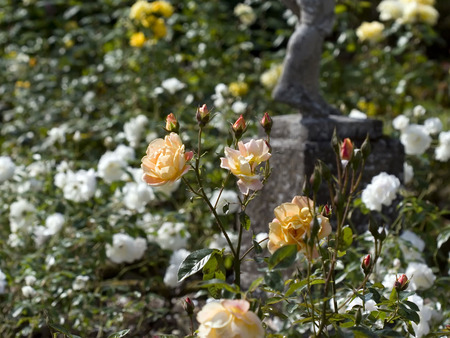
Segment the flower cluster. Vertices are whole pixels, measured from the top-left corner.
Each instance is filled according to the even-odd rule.
[[[174,9],[172,5],[165,1],[154,1],[149,3],[145,0],[138,0],[130,9],[129,17],[143,27],[151,30],[153,36],[156,40],[165,37],[167,33],[167,29],[164,18],[168,18],[172,16]],[[134,32],[130,39],[130,45],[134,47],[142,47],[146,40],[146,38],[143,32]]]
[[[380,20],[384,21],[395,20],[401,24],[421,22],[431,25],[436,24],[439,14],[437,10],[433,7],[435,0],[382,0],[377,8],[380,13]]]
[[[310,237],[315,221],[319,224],[320,228],[317,235],[319,240],[328,236],[331,232],[331,226],[328,218],[319,214],[315,215],[314,205],[313,201],[304,196],[295,196],[291,203],[284,203],[274,209],[275,218],[269,225],[270,230],[269,235],[268,249],[272,254],[281,247],[286,245],[293,244],[297,244],[297,249],[310,259],[317,256],[317,249],[310,250],[306,240]]]

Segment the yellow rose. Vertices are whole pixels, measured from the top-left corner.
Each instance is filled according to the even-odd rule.
[[[415,3],[420,4],[433,6],[435,4],[435,0],[400,0],[401,2],[406,4],[409,3]]]
[[[270,226],[268,248],[271,253],[273,253],[282,246],[293,244],[297,245],[298,251],[302,252],[309,260],[317,255],[317,249],[314,248],[311,252],[305,240],[305,234],[309,237],[313,221],[313,201],[304,196],[295,196],[291,203],[284,203],[274,209],[275,219],[268,225]],[[320,226],[317,238],[322,239],[328,236],[331,232],[331,227],[328,218],[321,215],[317,215],[317,219]]]
[[[243,194],[248,194],[250,189],[256,191],[262,189],[263,185],[258,174],[256,174],[256,169],[258,165],[264,161],[266,161],[272,156],[269,152],[269,148],[264,140],[252,140],[244,144],[241,140],[238,144],[238,150],[227,147],[225,149],[225,158],[221,158],[221,167],[229,170],[239,179],[237,183],[240,190]]]
[[[162,18],[158,18],[153,24],[153,26],[151,27],[156,39],[159,39],[164,37],[167,33],[167,29],[164,21]]]
[[[403,13],[403,9],[404,5],[400,2],[396,0],[385,0],[381,2],[380,3],[377,8],[380,13],[380,20],[385,21],[402,17]]]
[[[215,337],[238,338],[262,338],[265,334],[261,321],[256,314],[249,310],[250,306],[249,302],[245,300],[221,300],[218,302],[207,303],[197,315],[197,320],[200,324],[198,331],[199,338]]]
[[[239,3],[234,9],[234,14],[240,19],[241,23],[247,26],[249,26],[253,24],[256,20],[257,19],[256,15],[251,6],[245,4]]]
[[[384,25],[379,22],[376,21],[372,22],[364,22],[357,28],[356,33],[356,34],[361,41],[366,41],[364,40],[373,41],[377,41],[381,39],[382,37],[382,33],[384,29]]]
[[[160,186],[168,183],[172,183],[176,181],[190,169],[190,166],[185,163],[194,157],[192,152],[185,153],[185,147],[182,143],[181,139],[177,133],[172,133],[164,138],[166,139],[157,139],[151,142],[148,146],[146,154],[141,161],[142,162],[141,167],[144,171],[143,180],[151,186]]]
[[[405,23],[423,22],[432,25],[436,24],[438,19],[439,15],[438,11],[433,7],[429,5],[424,5],[416,3],[410,3],[405,6],[402,22]]]
[[[155,13],[160,14],[167,18],[173,15],[174,10],[173,6],[169,3],[165,1],[155,1],[149,4],[151,9],[150,8],[151,13]]]
[[[139,48],[143,46],[146,40],[144,33],[140,32],[139,32],[132,34],[132,36],[130,38],[130,46]]]
[[[283,66],[282,64],[275,64],[277,65],[272,65],[269,70],[265,71],[260,77],[260,81],[263,85],[265,87],[270,90],[274,88],[275,87],[282,72]]]
[[[233,82],[231,83],[230,83],[228,88],[230,93],[235,97],[243,96],[243,95],[247,94],[248,90],[248,85],[244,82]]]
[[[151,8],[150,4],[145,0],[138,0],[130,9],[129,18],[133,20],[137,20],[139,21],[145,19],[148,13],[150,12]]]

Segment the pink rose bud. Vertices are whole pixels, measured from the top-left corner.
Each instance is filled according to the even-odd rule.
[[[210,113],[205,103],[202,106],[197,109],[196,118],[200,126],[204,126],[209,122],[210,118]]]
[[[171,132],[178,133],[179,131],[179,125],[178,121],[173,113],[170,113],[166,118],[166,124],[165,129],[167,132]]]
[[[340,152],[341,160],[345,160],[349,161],[352,157],[353,153],[353,145],[350,139],[346,137],[341,145]]]
[[[246,128],[246,123],[244,118],[243,115],[240,115],[240,116],[236,122],[232,125],[232,128],[235,134],[236,139],[240,139],[247,127]]]
[[[404,274],[397,278],[395,282],[394,281],[394,286],[398,292],[406,289],[409,283],[407,276]]]
[[[191,316],[193,315],[194,309],[195,307],[193,303],[189,297],[186,297],[185,302],[184,300],[183,306],[188,315]]]
[[[365,256],[362,262],[361,266],[363,270],[366,275],[369,273],[371,265],[371,257],[369,253],[367,256]]]
[[[269,135],[271,131],[273,125],[273,121],[267,112],[266,112],[260,122],[261,126],[264,128],[265,132]]]

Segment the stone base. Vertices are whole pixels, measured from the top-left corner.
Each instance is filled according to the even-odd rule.
[[[326,163],[335,173],[336,163],[335,155],[331,146],[331,138],[335,128],[340,139],[348,137],[353,141],[356,147],[360,147],[365,138],[369,135],[372,151],[367,161],[362,181],[360,185],[361,190],[371,181],[372,177],[383,171],[403,179],[403,169],[404,155],[403,148],[399,141],[382,135],[382,121],[367,119],[355,119],[344,116],[330,116],[326,118],[304,118],[299,114],[274,117],[271,137],[272,155],[270,162],[272,173],[266,185],[256,198],[250,204],[247,210],[252,222],[252,230],[255,234],[261,232],[268,232],[268,225],[274,218],[273,210],[280,204],[291,201],[294,196],[301,195],[305,178],[310,177],[313,172],[315,163],[319,159]],[[323,186],[319,192],[318,201],[321,205],[327,203],[329,198],[327,186]]]

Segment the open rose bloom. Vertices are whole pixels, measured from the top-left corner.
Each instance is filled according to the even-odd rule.
[[[312,251],[305,241],[305,236],[310,236],[311,229],[314,223],[313,216],[313,201],[304,196],[295,196],[291,203],[284,203],[274,209],[275,219],[269,225],[270,230],[269,235],[268,249],[272,254],[281,247],[287,245],[296,244],[298,249],[309,259],[313,258],[317,256],[317,250],[315,247]],[[328,236],[331,232],[331,227],[328,218],[321,215],[316,215],[320,228],[318,235],[319,240]]]
[[[198,331],[198,336],[202,338],[204,337],[213,338],[253,338],[264,337],[265,333],[261,321],[255,313],[249,311],[250,303],[245,300],[222,300],[218,302],[207,303],[197,315],[197,320],[200,324]]]
[[[221,158],[221,167],[229,170],[239,179],[237,183],[241,193],[248,194],[250,189],[256,191],[262,189],[263,185],[261,181],[260,175],[256,174],[256,168],[261,163],[268,160],[271,156],[269,152],[269,148],[264,140],[252,140],[244,144],[241,140],[238,144],[238,150],[227,147],[225,149],[225,158]]]
[[[146,156],[143,157],[141,167],[144,171],[143,180],[151,186],[160,186],[168,183],[172,183],[176,181],[190,169],[190,166],[186,164],[193,156],[192,152],[185,153],[185,147],[182,143],[181,139],[177,133],[171,133],[163,139],[156,139],[149,144],[146,152]]]

